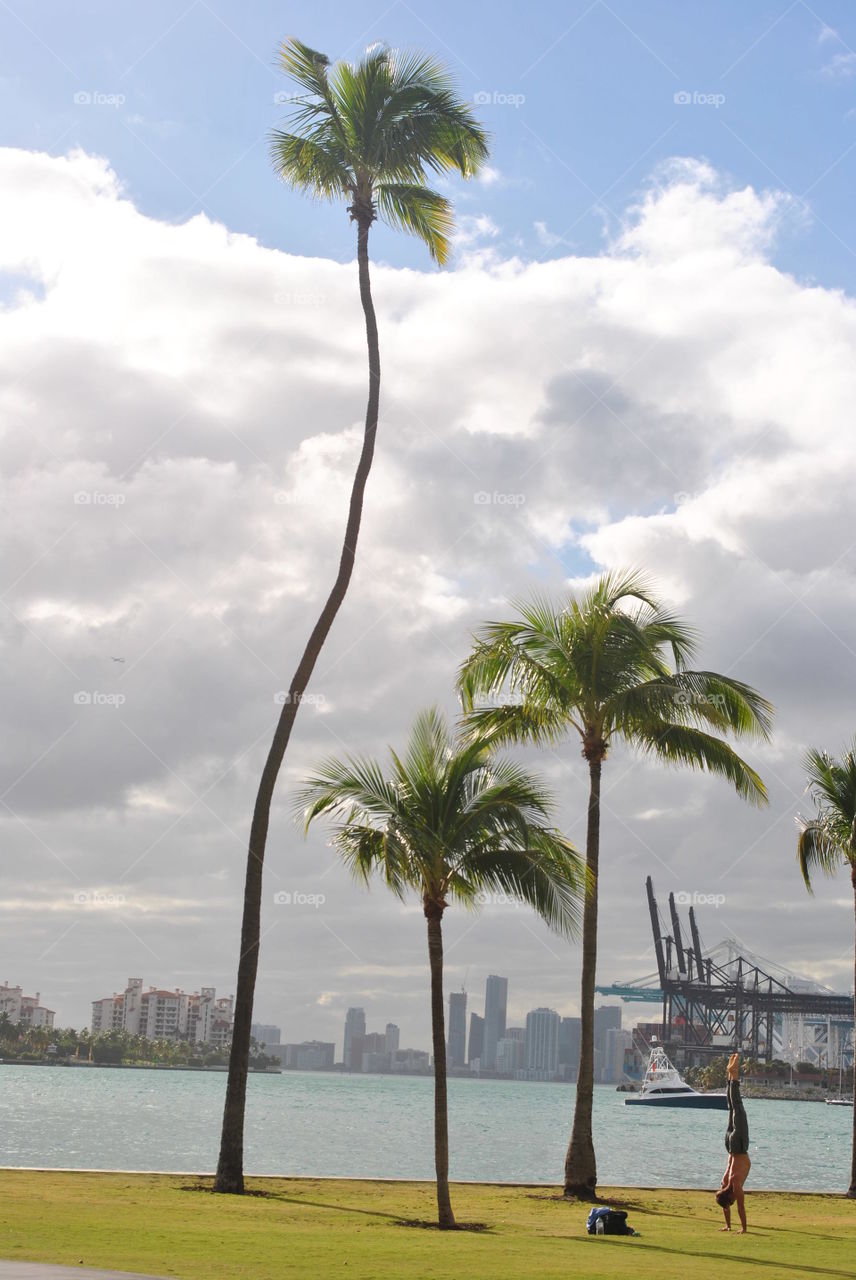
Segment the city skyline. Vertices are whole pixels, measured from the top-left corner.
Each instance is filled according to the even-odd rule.
[[[466,1018],[470,991],[447,993],[447,1065],[450,1073],[528,1080],[575,1081],[580,1049],[580,1018],[542,1005],[526,1011],[521,1026],[507,1025],[497,1045],[496,1059],[492,1068],[481,1061],[485,1019],[473,1009]],[[232,1000],[204,987],[193,993],[144,985],[141,979],[130,979],[124,992],[92,1001],[91,1035],[120,1030],[152,1040],[184,1040],[224,1050],[231,1035]],[[253,1022],[252,1035],[263,1051],[287,1069],[420,1074],[429,1072],[432,1056],[426,1048],[401,1048],[400,1026],[388,1021],[383,1031],[369,1031],[364,1008],[350,1005],[346,1012],[342,1057],[337,1054],[338,1039],[308,1038],[305,1027],[285,1037],[279,1024]],[[663,1037],[663,1024],[636,1015],[630,1026],[624,1026],[624,1004],[598,1004],[594,1012],[594,1063],[596,1083],[608,1083],[639,1074],[642,1054]],[[805,1060],[817,1064],[836,1052],[824,1038],[826,1022],[809,1019],[804,1029],[799,1017],[773,1031],[779,1042],[778,1056],[794,1064]],[[0,985],[0,1012],[12,1025],[61,1032],[67,1029],[65,1022],[55,1025],[55,1012],[40,1003],[40,993],[31,996],[7,981]],[[497,994],[507,1002],[509,979],[490,973],[485,984],[485,1004]],[[349,1027],[358,1052],[346,1067],[343,1057]],[[449,1049],[457,1018],[458,1057]],[[723,1048],[732,1042],[727,1034],[719,1039]],[[845,1039],[852,1031],[845,1023]]]
[[[505,1026],[509,984],[506,976],[490,974],[485,981],[484,1006],[491,1009],[492,1024],[498,1037],[490,1062],[482,1061],[484,1019],[473,1011],[467,1036],[467,990],[447,993],[447,1065],[451,1071],[471,1068],[481,1072],[511,1075],[526,1072],[532,1078],[554,1078],[563,1062],[565,1076],[575,1063],[570,1046],[578,1051],[579,1040],[562,1033],[567,1026],[580,1021],[542,1006],[527,1012],[524,1027]],[[93,1035],[119,1030],[151,1039],[184,1039],[221,1047],[227,1046],[231,1032],[232,997],[217,997],[214,987],[191,993],[145,985],[142,978],[130,978],[124,991],[91,1001],[90,1029]],[[347,1071],[428,1070],[430,1055],[426,1049],[400,1049],[400,1027],[388,1021],[383,1032],[368,1032],[365,1009],[350,1005],[345,1013],[341,1061],[336,1056],[336,1042],[284,1036],[279,1024],[253,1022],[252,1035],[263,1048],[288,1068],[332,1070],[337,1064]],[[0,985],[0,1013],[7,1012],[12,1022],[53,1027],[54,1012],[39,1006],[39,996],[25,998],[20,987]],[[595,1018],[595,1035],[598,1046],[607,1027],[621,1027],[622,1010],[620,1006],[598,1006]],[[455,1041],[455,1055],[449,1049],[449,1041]],[[479,1043],[473,1043],[473,1026]]]
[[[363,1018],[380,1024],[386,1020],[385,1004],[379,1001],[377,1010],[367,1015],[365,1009],[343,1000],[341,1018],[335,1014],[320,1024],[311,1018],[284,1026],[268,1017],[263,1021],[254,1015],[253,1035],[261,1043],[256,1033],[272,1029],[281,1035],[282,1045],[333,1044],[338,1047],[343,1041],[339,1027],[349,1010],[362,1012]],[[564,1001],[556,1001],[554,1006],[545,1006],[536,989],[530,1001],[517,995],[517,980],[505,978],[507,1034],[514,1030],[515,1022],[524,1027],[528,1013],[543,1007],[555,1007],[559,1015],[560,1061],[575,1064],[579,1056],[578,1013],[565,1012],[578,1006],[568,992]],[[94,1005],[110,1007],[121,998],[121,992],[89,1002],[89,1014],[85,1020],[77,1023],[67,1017],[64,1011],[46,1008],[47,995],[25,996],[25,991],[35,985],[28,982],[17,986],[7,982],[0,985],[0,1013],[24,1006],[35,1013],[37,1020],[33,1025],[92,1030]],[[604,1035],[611,1026],[629,1029],[640,1028],[647,1038],[656,1033],[662,1013],[661,1003],[645,1004],[634,999],[630,1005],[601,1003],[614,997],[600,992],[595,1018],[596,1035]],[[468,991],[450,991],[446,983],[446,1042],[448,1054],[451,1025],[450,1004],[462,996],[466,1016],[465,1066],[480,1055],[485,1018],[468,1004],[476,992],[472,982]],[[782,1048],[784,1058],[792,1057],[794,1047],[801,1047],[804,1056],[813,1057],[815,1053],[810,1033],[806,1033],[790,1048]],[[167,987],[151,988],[164,999],[180,994],[190,999],[201,992],[189,993]],[[414,1045],[430,1045],[430,1032],[426,1017],[424,1032],[409,1037]],[[221,1017],[229,998],[219,997],[215,1003],[221,1006]],[[216,1042],[223,1043],[224,1034],[222,1022]],[[796,990],[800,990],[802,980],[797,975]],[[215,993],[215,989],[201,987],[202,992]],[[474,1027],[478,1044],[473,1052]],[[498,976],[487,971],[485,987],[489,978]],[[343,1060],[337,1050],[336,1062]]]

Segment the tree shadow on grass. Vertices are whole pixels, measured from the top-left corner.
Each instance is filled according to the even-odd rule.
[[[466,1223],[458,1222],[453,1228],[440,1228],[436,1222],[416,1219],[401,1219],[395,1224],[402,1227],[441,1231],[459,1231],[482,1234],[493,1234],[494,1230],[488,1223]]]
[[[621,1202],[616,1200],[610,1203],[650,1217],[663,1217],[676,1219],[704,1226],[708,1225],[708,1221],[670,1210],[654,1208],[629,1201]],[[777,1224],[764,1227],[751,1222],[750,1227],[750,1234],[764,1236],[785,1233],[826,1240],[830,1238],[828,1232],[800,1227],[792,1227]],[[747,1213],[751,1206],[750,1198],[747,1194]],[[721,1211],[717,1206],[715,1212],[718,1216]]]
[[[256,1189],[243,1191],[242,1196],[260,1198],[303,1207],[310,1207],[385,1219],[397,1226],[441,1230],[436,1222],[418,1219],[406,1218],[401,1215],[376,1209],[368,1209],[342,1204],[332,1204],[328,1202],[320,1202],[279,1192]],[[494,1229],[487,1223],[460,1223],[451,1229],[479,1233],[491,1233]],[[214,1194],[213,1186],[200,1183],[181,1186],[178,1190]]]
[[[854,1272],[841,1269],[808,1264],[804,1262],[791,1264],[780,1260],[764,1259],[753,1256],[740,1258],[701,1250],[681,1249],[664,1246],[637,1239],[631,1247],[655,1253],[659,1253],[682,1259],[689,1257],[704,1259],[730,1266],[739,1265],[775,1269],[778,1276],[793,1275],[801,1280],[808,1276],[828,1277],[832,1280],[852,1280]],[[619,1241],[621,1237],[601,1237],[599,1241],[601,1246],[606,1241]],[[567,1240],[566,1236],[552,1238]]]
[[[612,1198],[605,1198],[598,1196],[583,1199],[572,1196],[565,1196],[562,1192],[544,1193],[526,1193],[526,1198],[534,1200],[561,1203],[575,1207],[587,1206],[591,1208],[610,1205],[623,1205],[625,1202]]]

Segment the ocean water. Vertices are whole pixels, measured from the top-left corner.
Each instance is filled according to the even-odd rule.
[[[208,1172],[216,1165],[226,1074],[13,1066],[0,1065],[0,1166],[25,1166]],[[244,1167],[251,1173],[425,1179],[433,1176],[431,1078],[290,1072],[279,1075],[251,1075],[249,1081]],[[560,1183],[573,1112],[574,1086],[455,1078],[449,1081],[451,1177],[463,1180]],[[605,1085],[595,1090],[594,1122],[599,1181],[605,1185],[716,1187],[725,1168],[725,1112],[624,1107],[622,1094]],[[842,1191],[848,1183],[853,1111],[821,1104],[747,1099],[752,1167],[748,1188]]]

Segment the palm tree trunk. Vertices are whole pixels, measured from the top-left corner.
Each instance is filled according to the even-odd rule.
[[[589,759],[590,779],[586,852],[587,866],[591,882],[584,906],[581,989],[581,1041],[573,1128],[565,1162],[564,1195],[582,1200],[596,1199],[596,1163],[592,1131],[594,1052],[594,1007],[597,952],[598,871],[599,853],[600,795],[602,758],[599,754]]]
[[[850,1187],[847,1191],[847,1196],[851,1199],[856,1199],[856,1101],[853,1105],[853,1143],[851,1148],[850,1165]],[[856,915],[856,863],[852,863],[850,873],[850,881],[853,887],[853,915]],[[853,995],[856,995],[856,951],[853,951]],[[856,1097],[856,1054],[853,1058],[853,1093]],[[853,1043],[856,1047],[856,1010],[854,1010],[855,1024],[853,1024]]]
[[[429,960],[431,979],[431,1005],[434,1070],[434,1123],[436,1186],[438,1213],[438,1224],[441,1229],[454,1229],[456,1225],[450,1201],[448,1173],[449,1156],[447,1096],[447,1068],[444,1017],[442,919],[442,907],[427,901],[424,906],[427,922]]]
[[[259,785],[251,825],[246,874],[234,1020],[218,1167],[214,1187],[217,1192],[243,1193],[243,1136],[253,1003],[259,954],[263,868],[272,798],[297,711],[330,628],[345,597],[354,565],[365,491],[374,453],[379,409],[380,369],[378,334],[370,284],[368,249],[369,219],[358,219],[358,267],[360,295],[365,318],[369,366],[369,385],[363,445],[353,483],[344,541],[336,580],[312,632],[294,676],[281,711]]]

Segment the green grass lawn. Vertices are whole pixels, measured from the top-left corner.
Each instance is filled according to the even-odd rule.
[[[856,1202],[837,1197],[760,1193],[747,1196],[749,1235],[719,1234],[722,1218],[710,1192],[601,1189],[606,1202],[625,1208],[642,1238],[596,1238],[585,1234],[586,1207],[564,1202],[553,1188],[455,1184],[452,1200],[459,1222],[485,1224],[485,1231],[444,1233],[408,1224],[433,1220],[434,1186],[426,1183],[333,1181],[317,1179],[251,1179],[247,1187],[265,1195],[225,1197],[187,1188],[211,1183],[181,1176],[0,1171],[0,1260],[39,1261],[211,1280],[341,1276],[353,1280],[383,1277],[568,1280],[572,1276],[642,1280],[669,1274],[684,1280],[743,1277],[852,1278],[856,1269]]]

